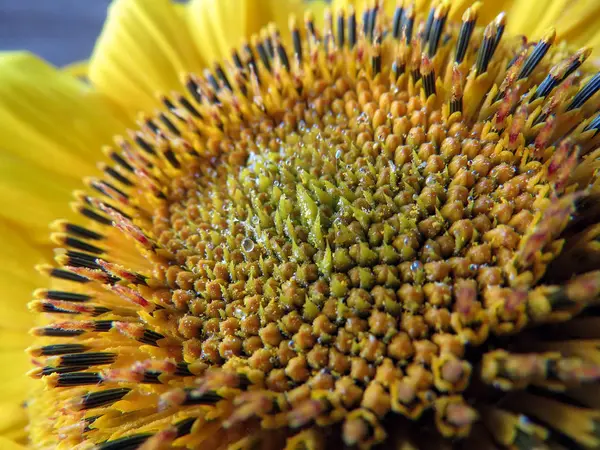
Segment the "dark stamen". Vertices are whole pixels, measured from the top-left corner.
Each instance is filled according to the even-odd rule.
[[[363,35],[368,38],[369,25],[369,21],[370,9],[365,9],[363,12],[362,18],[363,30]]]
[[[144,433],[120,438],[102,443],[97,445],[97,450],[135,450],[153,435],[150,433]]]
[[[44,327],[36,330],[36,334],[41,336],[56,337],[70,337],[82,335],[86,331],[82,330],[70,330],[58,328],[50,327]]]
[[[271,72],[271,67],[269,58],[264,46],[261,42],[257,42],[256,47],[257,50],[260,58],[267,71]]]
[[[566,110],[569,111],[579,108],[600,89],[600,72],[592,77],[586,84],[584,87],[579,90]]]
[[[285,49],[282,43],[281,42],[277,42],[276,50],[277,52],[278,57],[286,71],[290,72],[290,65],[288,57]]]
[[[181,168],[181,165],[177,159],[173,150],[169,149],[168,149],[163,153],[165,157],[165,158],[174,168],[179,169]]]
[[[598,115],[585,127],[584,131],[595,130],[594,136],[596,136],[600,130],[600,115]]]
[[[91,281],[88,278],[81,276],[72,272],[57,268],[53,268],[50,272],[50,276],[54,278],[80,283],[87,283]]]
[[[376,39],[375,46],[375,50],[372,57],[372,66],[373,76],[374,76],[380,73],[381,71],[382,60],[380,50],[381,38],[379,35]]]
[[[161,384],[159,377],[162,373],[163,372],[157,371],[145,371],[141,382],[147,384]]]
[[[145,122],[146,126],[150,129],[153,134],[159,134],[160,132],[160,128],[156,125],[152,119],[146,119]]]
[[[164,336],[156,332],[149,330],[144,330],[143,336],[138,340],[141,342],[150,345],[157,346],[157,341],[164,338]]]
[[[425,97],[428,98],[436,93],[435,78],[435,74],[430,58],[423,54],[420,71],[423,81],[423,86],[425,93]]]
[[[156,153],[154,149],[148,142],[144,140],[140,134],[141,133],[136,133],[135,136],[134,140],[137,145],[143,150],[147,153],[151,155],[156,155]]]
[[[395,10],[393,18],[393,22],[392,33],[393,37],[397,40],[399,40],[401,36],[401,27],[403,16],[404,11],[402,7],[403,6],[398,5]]]
[[[84,365],[89,366],[111,364],[115,362],[117,356],[115,353],[95,352],[91,352],[87,353],[67,354],[60,357],[60,366],[80,366]]]
[[[294,22],[292,30],[292,38],[294,50],[295,57],[299,64],[302,60],[303,56],[302,41],[299,29],[298,28]]]
[[[462,96],[461,98],[455,99],[451,99],[450,102],[450,114],[452,114],[456,112],[462,112]]]
[[[378,5],[376,2],[374,6],[369,12],[368,21],[368,37],[371,42],[373,41],[374,37],[375,27],[377,19],[378,9]]]
[[[99,332],[108,332],[112,328],[113,322],[112,320],[98,320],[94,322],[94,331]]]
[[[175,372],[175,375],[180,376],[193,376],[193,374],[189,371],[188,367],[188,363],[182,362],[177,364],[177,368]]]
[[[538,87],[536,91],[531,98],[529,102],[532,102],[538,98],[545,97],[559,84],[559,80],[554,76],[552,74],[548,74],[546,77]]]
[[[65,226],[65,231],[68,233],[73,234],[86,239],[95,240],[100,240],[104,239],[104,236],[100,234],[76,224],[67,223]]]
[[[586,50],[577,52],[577,53],[573,58],[571,62],[565,72],[560,81],[563,81],[576,70],[580,67],[582,63],[586,60],[590,53],[587,49]]]
[[[39,349],[41,356],[54,356],[58,355],[80,353],[84,352],[89,348],[81,344],[56,344],[44,346]]]
[[[95,308],[94,306],[94,311],[92,313],[93,316],[98,316],[106,313],[111,312],[111,309],[105,307],[97,306]]]
[[[504,33],[506,21],[506,17],[505,13],[500,13],[497,17],[495,21],[496,29],[495,37],[493,42],[492,55],[494,54]]]
[[[58,375],[57,383],[57,387],[67,387],[87,385],[92,385],[101,384],[103,380],[98,372],[75,372],[73,373],[63,373]]]
[[[189,418],[188,418],[176,423],[175,426],[177,429],[177,437],[181,437],[190,434],[194,423],[197,419],[193,417]]]
[[[112,220],[103,216],[88,208],[84,207],[81,207],[78,209],[81,214],[89,219],[90,219],[103,225],[110,225],[112,224]]]
[[[414,24],[415,19],[414,12],[411,12],[406,19],[402,26],[402,32],[405,37],[406,43],[409,44],[411,43]]]
[[[95,270],[102,270],[101,266],[96,262],[96,257],[85,253],[73,251],[67,251],[66,254],[68,260],[67,261],[66,265],[73,267],[83,267]]]
[[[192,389],[186,389],[186,397],[182,405],[183,406],[195,405],[204,404],[215,404],[223,398],[214,392],[210,391],[202,394],[198,394]]]
[[[177,136],[181,136],[181,134],[179,130],[172,122],[164,113],[159,113],[159,118],[160,120],[171,133]]]
[[[484,32],[484,36],[482,44],[480,48],[477,56],[476,67],[476,71],[477,75],[479,75],[486,72],[490,61],[493,55],[494,51],[494,28],[495,28],[493,24],[489,24],[486,28]]]
[[[338,13],[337,18],[337,44],[339,49],[343,49],[345,42],[345,20],[344,15],[342,10],[341,9]]]
[[[104,253],[104,250],[100,248],[70,236],[67,236],[64,240],[64,244],[69,247],[84,251],[84,252],[93,253],[97,255]]]
[[[357,31],[356,15],[354,10],[352,10],[351,13],[348,18],[348,45],[350,49],[354,48],[356,44],[356,29]]]
[[[433,58],[437,51],[439,44],[440,38],[446,22],[447,18],[448,10],[440,7],[435,12],[433,24],[429,34],[429,39],[428,43],[429,47],[428,52],[429,57]]]
[[[186,82],[186,88],[190,94],[191,94],[193,99],[199,104],[202,104],[202,97],[200,93],[199,86],[195,80],[193,78],[189,77]]]
[[[79,372],[83,371],[88,369],[90,367],[84,366],[77,366],[61,367],[57,367],[45,366],[41,372],[41,376],[45,376],[55,374],[53,373],[59,374]]]
[[[47,303],[43,303],[42,306],[42,311],[45,313],[54,314],[52,313],[65,314],[71,314],[75,315],[80,313],[74,311],[70,311],[59,308],[57,306]]]
[[[122,175],[113,168],[107,165],[104,169],[105,174],[110,177],[114,179],[124,185],[128,186],[132,186],[135,184]]]
[[[196,118],[202,118],[202,116],[194,106],[190,103],[188,99],[182,96],[178,99],[178,100],[182,107],[186,110],[193,116]]]
[[[132,173],[134,172],[134,170],[132,166],[124,159],[117,153],[113,151],[111,152],[110,153],[110,158],[117,164],[122,167],[126,170]]]
[[[163,104],[169,111],[173,112],[176,108],[175,106],[168,97],[162,95],[161,100]]]
[[[397,80],[400,75],[405,72],[405,65],[401,64],[397,61],[392,62],[392,72],[394,76],[395,79]]]
[[[275,50],[273,42],[269,37],[265,37],[264,42],[265,48],[267,52],[269,59],[273,60],[275,57]]]
[[[469,11],[469,14],[465,13],[459,34],[456,49],[455,62],[459,64],[463,62],[466,52],[468,48],[469,42],[476,24],[476,16]]]
[[[237,49],[233,49],[232,53],[232,57],[234,64],[240,71],[244,72],[245,68],[243,64]]]
[[[217,94],[221,89],[221,87],[218,82],[214,76],[210,71],[206,70],[204,74],[205,74],[205,77],[210,85]]]
[[[244,52],[246,56],[247,60],[248,68],[249,70],[250,66],[254,67],[255,72],[257,69],[256,58],[250,44],[246,43],[245,45],[244,43]]]
[[[421,37],[421,45],[424,49],[426,43],[429,41],[430,34],[432,27],[434,19],[436,7],[431,7],[427,18],[423,32],[423,34]]]
[[[59,300],[75,302],[84,302],[88,301],[94,297],[84,294],[68,292],[64,291],[53,290],[49,290],[44,294],[44,298],[51,300]]]
[[[215,74],[216,72],[218,78],[226,89],[227,89],[231,92],[233,92],[233,90],[232,86],[223,69],[221,65],[217,63],[215,66]]]
[[[538,64],[545,55],[552,44],[556,35],[553,31],[552,33],[540,40],[531,53],[525,62],[518,76],[518,79],[522,79],[528,77],[533,71]]]
[[[82,396],[81,407],[82,410],[86,410],[109,405],[122,399],[131,390],[127,388],[116,388],[88,393]]]

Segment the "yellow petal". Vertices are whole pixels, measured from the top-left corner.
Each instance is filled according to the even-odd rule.
[[[121,105],[132,114],[139,111],[150,111],[158,105],[156,92],[168,93],[172,90],[181,90],[180,77],[181,72],[198,72],[203,66],[203,62],[196,50],[179,5],[167,0],[116,0],[110,7],[105,26],[90,59],[89,78],[95,87]]]
[[[8,438],[2,437],[0,435],[0,450],[27,450],[27,447],[21,445],[15,442]]]
[[[0,375],[0,396],[2,399],[0,402],[0,435],[11,440],[0,440],[0,450],[7,448],[11,448],[8,443],[14,440],[23,441],[26,435],[25,431],[25,427],[27,423],[27,412],[25,406],[25,402],[30,391],[33,385],[33,381],[26,374],[30,367],[29,358],[26,354],[23,349],[9,351],[5,350],[0,350],[0,365],[3,369]]]
[[[324,1],[315,1],[307,2],[300,0],[223,0],[216,2],[212,0],[192,0],[187,7],[190,29],[195,42],[206,63],[211,64],[217,61],[230,58],[231,50],[239,47],[244,40],[257,33],[270,22],[277,25],[284,39],[287,39],[289,16],[294,13],[301,21],[305,11],[310,9],[314,12],[317,25],[322,22],[323,11],[326,5]]]
[[[95,173],[95,165],[102,155],[99,148],[112,141],[112,136],[123,132],[127,124],[106,99],[82,82],[27,53],[2,53],[0,57],[0,171],[0,198],[3,206],[0,210],[0,220],[5,224],[3,228],[3,242],[21,241],[25,239],[31,242],[47,242],[48,224],[53,219],[70,215],[69,203],[72,189],[81,187],[81,177]]]
[[[106,100],[87,85],[26,52],[0,53],[0,143],[3,153],[16,154],[24,160],[55,173],[75,179],[81,177],[81,172],[90,171],[98,158],[100,145],[110,142],[111,136],[124,129],[124,124]]]
[[[75,77],[81,77],[83,78],[87,76],[89,69],[89,60],[83,60],[75,62],[63,67],[63,70],[69,74]]]
[[[34,265],[49,261],[51,253],[49,243],[46,247],[35,244],[25,237],[27,232],[22,227],[12,226],[5,221],[0,221],[0,234],[2,238],[2,244],[0,248],[0,307],[3,311],[0,315],[0,336],[11,331],[18,331],[25,333],[33,324],[33,316],[27,309],[27,304],[31,298],[31,294],[34,289],[43,285],[44,280],[34,269]],[[5,346],[0,346],[0,352],[4,350]]]

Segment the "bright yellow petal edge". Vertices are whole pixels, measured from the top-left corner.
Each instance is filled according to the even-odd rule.
[[[167,1],[141,2],[122,0],[114,3],[107,25],[90,64],[89,73],[91,88],[54,69],[33,56],[25,54],[4,55],[0,61],[0,115],[2,126],[0,169],[3,175],[1,192],[3,203],[1,227],[3,237],[1,294],[8,306],[0,324],[16,347],[29,341],[24,335],[12,335],[28,328],[32,324],[24,310],[33,288],[41,285],[29,267],[49,260],[51,256],[46,238],[47,224],[57,217],[69,217],[68,200],[72,191],[80,186],[80,177],[96,172],[94,165],[101,157],[97,149],[110,142],[113,135],[122,134],[138,111],[150,112],[159,105],[154,94],[180,88],[180,72],[198,71],[218,58],[227,47],[237,45],[240,35],[228,43],[229,33],[219,33],[230,16],[239,17],[239,9],[250,16],[263,8],[266,2],[243,2],[245,10],[236,3],[220,2],[218,7],[207,1],[193,1],[182,14],[180,6]],[[511,17],[522,17],[507,29],[515,33],[542,34],[542,25],[551,25],[556,17],[558,33],[577,45],[598,44],[599,36],[595,22],[599,6],[594,2],[581,1],[568,5],[567,14],[563,14],[563,2],[554,2],[540,11],[533,9],[530,2],[506,2]],[[19,401],[11,401],[12,406],[20,403],[26,387],[11,389],[25,362],[15,364],[16,348],[1,349],[16,369],[10,371],[11,381],[6,383],[7,392],[14,392]],[[263,18],[287,21],[287,12],[278,7],[282,3],[274,1],[267,9],[270,14],[257,14],[258,20],[250,18],[245,24],[249,33],[257,31]],[[6,420],[0,415],[0,423],[8,423],[1,433],[8,436],[22,434],[13,423],[20,413],[11,414],[7,408]],[[503,5],[496,2],[492,10],[501,10]],[[481,10],[493,16],[491,8]],[[206,17],[214,19],[207,26]],[[209,46],[195,44],[207,41]]]

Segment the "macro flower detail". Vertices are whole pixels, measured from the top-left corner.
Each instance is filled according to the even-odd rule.
[[[58,220],[52,224],[56,264],[38,267],[52,282],[36,291],[29,307],[38,315],[30,376],[38,380],[27,404],[33,448],[120,450],[130,449],[377,448],[592,448],[600,445],[600,406],[597,393],[600,370],[598,301],[600,294],[598,178],[600,74],[588,60],[590,48],[572,49],[550,30],[536,42],[504,32],[509,17],[502,13],[487,24],[478,24],[479,2],[467,9],[459,23],[448,18],[451,3],[442,1],[421,14],[411,2],[399,2],[390,15],[377,1],[362,11],[350,7],[326,11],[322,28],[311,14],[289,18],[289,36],[273,23],[205,71],[184,76],[185,91],[161,93],[162,111],[141,117],[138,126],[103,150],[112,163],[100,165],[105,175],[84,180],[88,188],[74,193],[78,221]]]

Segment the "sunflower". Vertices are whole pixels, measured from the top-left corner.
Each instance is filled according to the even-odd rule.
[[[6,54],[0,60],[0,116],[2,120],[2,272],[0,448],[151,450],[177,448],[288,449],[594,448],[600,446],[600,253],[600,136],[600,79],[592,46],[600,43],[598,2],[496,2],[493,6],[463,1],[335,1],[331,3],[270,0],[196,0],[183,5],[164,0],[116,0],[89,63],[60,71],[26,53]]]

